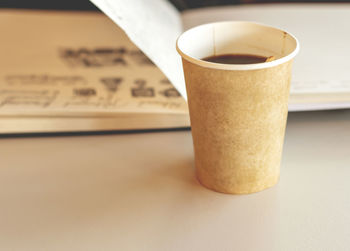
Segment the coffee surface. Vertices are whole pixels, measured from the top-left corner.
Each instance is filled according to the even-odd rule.
[[[220,55],[215,55],[203,58],[202,60],[215,63],[228,64],[253,64],[266,62],[267,58],[262,56],[249,54],[222,54]]]

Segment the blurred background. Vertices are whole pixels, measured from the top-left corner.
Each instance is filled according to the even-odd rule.
[[[161,112],[168,113],[167,106],[157,104],[170,102],[179,116],[177,127],[189,127],[187,104],[176,90],[161,72],[126,35],[123,31],[119,28],[88,0],[0,0],[0,8],[2,12],[0,23],[1,41],[0,88],[0,114],[16,114],[14,110],[33,118],[33,129],[28,130],[28,126],[9,126],[6,132],[17,130],[27,132],[31,130],[42,131],[40,126],[44,126],[38,114],[47,113],[52,117],[51,110],[59,111],[69,118],[74,114],[83,114],[81,119],[88,119],[93,109],[111,112],[112,106],[115,113],[141,109],[146,113],[154,112],[155,107],[167,107]],[[350,0],[331,1],[269,0],[165,0],[174,5],[179,10],[184,12],[181,18],[184,30],[200,24],[225,20],[248,20],[285,28],[301,40],[301,51],[296,60],[291,87],[291,97],[289,101],[289,111],[302,111],[350,108],[350,79],[349,75],[350,41],[349,29],[350,19]],[[108,130],[98,120],[95,124],[78,122],[76,131],[91,130]],[[154,0],[143,0],[153,12],[147,15],[155,15]],[[63,129],[48,119],[54,133]],[[119,99],[125,99],[128,105],[118,106]],[[63,130],[73,130],[70,121]],[[55,10],[60,11],[27,11],[28,9]],[[137,129],[145,129],[144,123],[140,123]],[[116,130],[120,129],[115,122],[112,129]],[[159,15],[161,24],[166,15]],[[168,119],[170,128],[175,126]],[[122,82],[124,87],[117,90]],[[226,6],[219,8],[211,8],[215,6]],[[152,127],[159,128],[160,123]],[[322,4],[331,2],[339,4]],[[126,127],[131,128],[129,121]],[[75,10],[83,13],[72,12]]]
[[[0,3],[0,8],[21,8],[44,9],[51,9],[74,10],[93,10],[100,11],[88,0],[62,0],[58,1],[36,0],[30,0],[32,1],[24,0],[2,0]],[[211,0],[169,0],[180,10],[182,10],[207,6],[224,5],[242,4],[257,3],[263,3],[286,2],[350,2],[350,0],[329,1],[321,0],[316,1],[314,0],[307,1],[293,0],[280,1],[274,0],[269,1],[261,0]]]

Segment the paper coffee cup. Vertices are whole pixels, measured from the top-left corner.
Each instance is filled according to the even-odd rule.
[[[279,179],[281,158],[287,117],[292,62],[299,49],[298,41],[294,36],[282,30],[260,24],[248,22],[220,22],[198,26],[183,33],[177,40],[177,50],[182,57],[183,67],[185,78],[194,147],[196,174],[201,184],[210,189],[224,193],[241,194],[257,192],[275,185]],[[212,63],[200,60],[211,55],[230,54],[253,54],[267,57],[274,56],[275,61],[255,64],[226,64]]]

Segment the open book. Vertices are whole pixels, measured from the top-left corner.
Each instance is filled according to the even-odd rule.
[[[83,12],[24,11],[4,10],[0,11],[0,30],[2,35],[0,66],[0,133],[49,132],[144,129],[188,127],[189,123],[184,82],[180,58],[175,51],[175,39],[184,30],[202,23],[224,20],[247,20],[260,22],[276,26],[291,32],[301,41],[301,51],[295,61],[292,81],[289,111],[345,108],[350,108],[350,76],[347,71],[349,54],[350,35],[343,30],[350,21],[350,5],[307,5],[303,4],[287,5],[258,5],[223,7],[192,10],[180,13],[165,0],[144,1],[140,0],[93,0],[118,26],[102,14]]]

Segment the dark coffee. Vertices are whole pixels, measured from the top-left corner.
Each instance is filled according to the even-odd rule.
[[[263,56],[247,54],[223,54],[219,55],[216,55],[203,58],[202,60],[215,63],[228,64],[253,64],[267,62],[265,61],[269,58]]]

